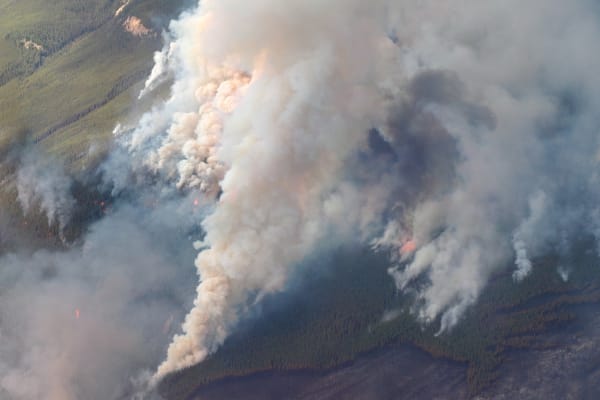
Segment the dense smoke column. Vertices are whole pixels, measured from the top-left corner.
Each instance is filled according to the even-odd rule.
[[[158,61],[155,69],[171,66],[170,74],[177,77],[172,98],[163,109],[145,116],[152,120],[160,120],[171,104],[180,103],[177,87],[180,81],[193,82],[195,110],[174,114],[159,147],[153,153],[154,169],[163,172],[172,167],[181,187],[199,187],[207,193],[219,193],[213,212],[201,224],[206,232],[196,264],[200,278],[196,301],[183,326],[183,334],[176,336],[169,349],[167,359],[158,370],[157,377],[201,361],[222,343],[247,306],[264,295],[284,288],[291,268],[309,254],[326,230],[337,205],[325,201],[338,192],[346,160],[367,142],[367,131],[382,118],[386,102],[377,63],[393,46],[377,22],[381,9],[356,2],[322,5],[300,2],[284,5],[274,2],[262,2],[244,5],[205,1],[197,11],[173,25],[178,37],[163,53],[167,58]],[[133,151],[136,138],[153,137],[142,127],[137,127],[130,140]],[[356,19],[352,31],[342,24],[350,18]],[[255,21],[250,32],[240,22]],[[304,24],[314,25],[314,30],[307,32]],[[155,71],[154,76],[161,77],[164,73]]]
[[[452,328],[480,294],[492,273],[513,262],[515,285],[527,278],[535,267],[534,258],[556,247],[564,253],[580,235],[598,235],[598,120],[594,112],[599,103],[597,78],[589,66],[599,59],[581,56],[600,37],[597,10],[587,2],[533,1],[524,6],[512,0],[481,3],[465,0],[408,2],[310,1],[279,2],[268,0],[239,3],[232,0],[206,1],[171,25],[171,35],[165,48],[155,56],[156,63],[142,96],[148,95],[162,82],[173,79],[170,99],[144,115],[136,126],[117,129],[129,173],[122,173],[117,152],[107,164],[117,191],[141,173],[149,173],[180,191],[199,190],[213,206],[201,225],[205,233],[196,262],[200,282],[195,303],[154,378],[199,362],[217,348],[250,306],[266,294],[283,290],[295,266],[321,243],[357,238],[390,253],[390,273],[399,290],[410,290],[416,295],[414,311],[423,323],[440,323],[440,333]]]
[[[390,275],[399,289],[415,294],[414,313],[424,323],[439,324],[441,335],[459,322],[464,310],[475,302],[493,273],[512,265],[515,285],[531,277],[538,256],[557,252],[565,262],[558,271],[564,281],[577,266],[567,263],[574,244],[583,237],[600,237],[599,133],[600,81],[597,77],[600,55],[590,51],[600,40],[599,8],[588,0],[532,0],[526,4],[512,0],[341,1],[207,0],[172,23],[164,49],[155,56],[156,63],[141,96],[151,96],[160,85],[172,81],[170,98],[140,117],[133,126],[119,125],[115,130],[117,144],[100,168],[106,185],[98,191],[112,190],[111,211],[100,207],[100,218],[78,242],[62,252],[41,251],[29,256],[11,255],[0,257],[0,315],[3,321],[0,345],[0,394],[22,399],[125,398],[133,391],[129,379],[161,360],[166,341],[175,336],[152,381],[201,361],[217,349],[236,325],[267,294],[284,290],[302,260],[329,245],[358,241],[390,254]],[[15,188],[24,210],[39,208],[61,229],[80,213],[74,184],[62,169],[35,156],[23,156],[15,177]],[[185,289],[194,257],[199,282],[192,305],[193,288]],[[189,310],[181,329],[174,324]],[[146,374],[133,383],[146,386]]]
[[[424,321],[434,321],[441,314],[441,332],[458,323],[463,311],[476,300],[492,272],[509,264],[512,257],[515,261],[515,283],[525,280],[535,266],[531,260],[550,251],[567,255],[573,243],[588,235],[597,236],[598,119],[593,111],[598,105],[598,81],[587,66],[598,63],[596,57],[582,57],[584,49],[600,37],[598,11],[589,2],[581,1],[565,4],[557,1],[545,2],[541,14],[535,10],[543,4],[535,1],[523,6],[511,1],[480,4],[468,1],[452,1],[441,4],[425,1],[418,6],[400,5],[396,34],[406,50],[406,62],[418,69],[442,68],[451,72],[461,84],[446,92],[451,95],[462,94],[489,111],[484,114],[456,99],[446,103],[436,101],[426,106],[456,141],[460,161],[454,170],[455,179],[446,191],[436,196],[425,196],[412,211],[412,234],[417,245],[414,255],[391,271],[400,289],[406,289],[423,276],[429,284],[418,290],[419,316]]]

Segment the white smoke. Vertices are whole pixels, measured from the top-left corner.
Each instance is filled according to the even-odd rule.
[[[390,273],[401,290],[415,289],[418,317],[425,322],[440,321],[440,334],[456,325],[465,309],[475,302],[493,272],[515,260],[517,284],[535,268],[535,258],[556,245],[566,252],[572,241],[583,235],[597,233],[590,222],[596,219],[598,152],[596,107],[600,102],[594,66],[599,57],[586,51],[600,38],[598,14],[585,0],[566,3],[557,0],[528,2],[459,0],[407,2],[317,1],[205,1],[195,10],[171,24],[171,41],[156,57],[156,65],[143,93],[147,95],[159,83],[172,76],[171,98],[142,117],[139,123],[119,138],[130,164],[129,177],[150,172],[182,190],[199,189],[214,201],[214,211],[201,224],[206,233],[196,265],[200,279],[197,299],[154,379],[201,361],[221,344],[250,305],[265,294],[283,290],[295,266],[326,239],[336,241],[354,235],[392,253]],[[114,184],[123,186],[123,174],[115,173]]]
[[[311,3],[297,2],[291,14],[288,7],[272,1],[244,4],[225,1],[205,1],[198,11],[173,24],[177,39],[170,47],[174,60],[161,63],[181,67],[172,74],[179,77],[173,87],[173,96],[163,108],[144,116],[154,121],[169,120],[159,145],[148,154],[146,166],[168,177],[175,177],[179,188],[198,188],[207,193],[221,192],[214,211],[202,224],[206,234],[196,265],[201,280],[196,301],[183,326],[183,334],[175,337],[166,360],[159,368],[157,377],[201,361],[222,343],[247,305],[265,294],[284,289],[290,268],[310,253],[342,204],[337,200],[344,190],[340,183],[344,163],[357,149],[366,144],[365,133],[381,119],[386,103],[384,87],[385,77],[374,60],[386,62],[393,47],[378,24],[380,8],[357,1],[324,5],[325,10]],[[157,124],[142,124],[127,139],[132,152],[156,138],[156,133],[147,130]],[[185,104],[188,110],[173,112],[173,104]],[[354,28],[348,31],[341,23],[354,19]],[[307,22],[315,27],[309,32],[300,30]],[[254,21],[249,31],[243,21]]]
[[[510,1],[477,3],[469,1],[424,2],[416,6],[406,4],[400,7],[396,35],[405,46],[407,59],[417,68],[441,68],[452,71],[463,84],[471,97],[491,111],[495,121],[494,127],[477,124],[474,114],[437,105],[431,110],[457,142],[461,160],[456,169],[457,180],[446,194],[417,205],[414,211],[413,233],[420,246],[408,266],[399,266],[394,272],[399,288],[405,287],[416,278],[425,275],[430,284],[418,294],[422,301],[421,316],[427,322],[442,314],[442,330],[451,328],[464,308],[475,301],[493,271],[504,266],[512,255],[519,267],[515,274],[518,281],[536,267],[531,260],[550,249],[592,233],[595,204],[598,198],[597,179],[598,120],[593,111],[598,104],[597,87],[600,82],[588,66],[598,61],[596,56],[588,57],[586,49],[600,36],[597,11],[585,1],[566,3],[556,1],[519,3]]]
[[[517,282],[521,281],[531,273],[533,268],[531,260],[528,257],[526,240],[530,243],[543,243],[546,235],[539,229],[545,216],[547,199],[543,192],[537,192],[529,201],[530,216],[522,222],[513,236],[513,246],[516,256],[515,264],[518,268],[513,273],[513,277]]]
[[[61,230],[66,226],[71,217],[71,213],[75,203],[70,190],[72,182],[60,165],[39,153],[29,152],[23,156],[16,176],[17,198],[25,214],[38,207],[47,216],[49,226],[57,222]]]
[[[160,85],[160,84],[165,82],[169,77],[169,69],[167,65],[168,61],[172,58],[172,53],[174,50],[171,45],[166,45],[160,52],[156,52],[154,56],[154,65],[150,74],[145,83],[145,88],[139,93],[138,99],[140,99]],[[168,44],[168,37],[164,35],[164,39]]]
[[[532,264],[530,260],[527,255],[527,250],[525,244],[521,239],[515,238],[513,242],[514,250],[516,254],[516,258],[515,263],[517,267],[516,271],[513,272],[513,279],[519,282],[526,278],[532,271]]]
[[[574,241],[586,235],[600,236],[598,171],[600,83],[595,66],[600,64],[600,55],[589,51],[600,39],[598,9],[588,1],[533,0],[525,3],[514,0],[375,1],[347,0],[253,0],[203,0],[198,7],[172,23],[164,49],[155,56],[155,66],[140,96],[150,96],[155,88],[172,79],[170,98],[143,115],[133,126],[121,126],[116,131],[118,145],[101,168],[114,193],[133,193],[151,183],[160,196],[193,196],[210,210],[200,224],[204,234],[195,263],[200,280],[195,301],[152,380],[156,382],[167,374],[202,361],[219,347],[246,312],[265,295],[284,290],[296,267],[319,247],[356,238],[390,254],[390,274],[399,289],[415,293],[415,310],[420,321],[440,324],[440,335],[458,323],[464,311],[476,301],[493,273],[516,263],[515,284],[536,270],[536,258],[550,250],[568,254]],[[44,363],[29,353],[17,356],[19,368],[3,385],[12,395],[24,372]],[[47,197],[52,205],[62,203],[34,184],[24,199]],[[47,368],[32,374],[40,382],[68,382],[46,374]],[[59,259],[67,265],[89,263],[87,257],[70,255],[77,261]],[[46,207],[51,215],[60,216],[64,207]],[[127,365],[128,369],[146,366],[151,360]],[[44,316],[28,309],[34,322]],[[20,397],[37,398],[39,390]],[[153,285],[140,284],[142,292]],[[42,340],[32,336],[26,343]]]
[[[559,266],[557,269],[557,272],[563,281],[564,282],[568,282],[570,277],[571,271],[570,269],[563,266]]]
[[[193,248],[182,233],[198,222],[192,214],[189,200],[163,201],[158,208],[123,207],[93,226],[82,245],[63,251],[40,250],[32,254],[5,254],[0,259],[0,397],[4,399],[24,400],[45,399],[51,400],[118,399],[130,398],[142,373],[158,363],[173,328],[168,321],[184,319],[182,311],[188,304],[187,298],[194,290],[188,283],[193,276],[187,266],[193,259]]]

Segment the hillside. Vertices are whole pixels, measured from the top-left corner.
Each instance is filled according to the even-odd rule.
[[[497,270],[476,306],[468,310],[457,327],[449,333],[438,335],[439,319],[427,324],[417,322],[413,309],[415,303],[412,293],[399,293],[388,273],[389,256],[362,245],[341,249],[324,260],[307,260],[302,275],[294,276],[286,293],[267,296],[259,311],[241,322],[240,327],[216,353],[200,364],[168,376],[160,385],[160,392],[169,400],[190,399],[206,387],[237,378],[259,374],[309,372],[317,375],[348,365],[362,356],[402,344],[414,346],[437,358],[454,361],[466,366],[469,396],[481,393],[498,380],[500,366],[512,353],[524,350],[553,348],[554,344],[545,339],[545,335],[575,326],[584,318],[578,311],[585,305],[597,305],[600,301],[600,274],[597,268],[598,256],[591,250],[593,238],[582,237],[568,255],[556,253],[533,259],[533,274],[518,285],[512,278],[513,264]],[[10,227],[11,235],[0,236],[0,252],[11,247],[12,242],[26,243],[32,249],[64,246],[58,226],[49,226],[42,211],[23,215],[12,179],[20,149],[26,147],[60,160],[71,174],[89,170],[108,150],[116,122],[132,119],[157,99],[147,99],[143,104],[137,101],[137,95],[152,66],[152,54],[162,46],[161,34],[170,20],[194,1],[185,0],[0,0],[0,183],[0,221]],[[90,188],[81,188],[76,194],[79,207],[86,210],[66,232],[75,240],[93,221],[103,217],[105,203],[118,200]]]
[[[550,332],[581,323],[586,318],[576,312],[580,305],[600,303],[600,275],[595,267],[598,260],[594,252],[585,251],[590,242],[582,242],[567,261],[555,254],[535,261],[535,274],[519,285],[514,285],[510,266],[493,280],[475,307],[469,311],[453,331],[436,336],[438,321],[426,326],[417,323],[410,311],[411,297],[397,292],[386,271],[387,258],[370,252],[345,249],[331,261],[333,270],[327,273],[319,272],[319,266],[289,295],[272,298],[266,304],[261,317],[246,322],[242,330],[230,338],[218,352],[202,364],[171,376],[162,384],[162,392],[168,400],[188,399],[194,393],[202,393],[202,388],[209,384],[221,382],[226,378],[246,376],[268,371],[325,371],[344,365],[360,356],[378,349],[399,343],[414,345],[435,356],[468,364],[467,381],[469,393],[475,395],[488,388],[498,377],[499,368],[509,353],[516,350],[549,349],[556,345],[546,338]],[[566,282],[556,269],[565,263],[573,266],[573,271]]]
[[[102,148],[108,141],[116,121],[129,115],[140,82],[144,80],[152,66],[152,53],[161,47],[161,32],[171,18],[177,15],[189,1],[138,0],[134,1],[100,0],[87,1],[77,0],[63,0],[52,2],[33,0],[1,0],[0,5],[0,132],[0,151],[15,142],[34,142],[45,150],[72,162],[86,153],[92,143]],[[129,18],[137,18],[148,31],[134,32],[127,23]]]
[[[0,191],[1,217],[13,227],[10,237],[0,237],[0,249],[16,241],[29,243],[33,248],[40,245],[54,246],[59,243],[57,226],[48,226],[43,215],[33,212],[24,217],[16,199],[16,190],[11,181],[15,158],[24,146],[30,151],[45,153],[58,160],[74,173],[83,171],[103,155],[110,142],[115,123],[133,116],[134,107],[145,107],[134,100],[152,66],[153,53],[162,47],[161,32],[167,27],[168,22],[193,2],[189,0],[168,1],[164,0],[60,0],[49,2],[38,0],[0,0],[0,157],[0,178],[4,189]],[[149,29],[142,34],[133,31],[127,23],[133,19]]]

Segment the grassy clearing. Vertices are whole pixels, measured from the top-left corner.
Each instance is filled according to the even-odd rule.
[[[299,294],[283,306],[265,310],[265,318],[229,339],[221,350],[206,362],[174,376],[165,382],[163,389],[173,399],[184,398],[202,383],[263,370],[334,367],[372,349],[397,341],[414,343],[435,354],[467,362],[470,366],[469,379],[475,391],[494,378],[494,372],[505,350],[519,346],[530,347],[536,345],[530,338],[550,327],[571,320],[568,305],[597,301],[595,271],[590,260],[582,259],[574,262],[586,266],[568,283],[563,283],[555,272],[557,259],[540,260],[535,277],[518,286],[513,284],[508,274],[497,277],[478,304],[451,335],[436,337],[432,327],[422,330],[407,310],[408,299],[398,295],[385,271],[386,261],[365,252],[336,259],[337,269],[330,275],[309,281],[304,289],[310,296]],[[93,145],[103,150],[109,142],[115,122],[130,116],[139,85],[151,65],[153,51],[160,47],[160,37],[136,38],[122,30],[122,22],[129,15],[139,16],[146,26],[159,30],[186,5],[192,5],[193,0],[133,0],[117,18],[113,15],[122,2],[115,0],[0,0],[0,154],[15,143],[32,143],[80,168],[85,168],[87,151]],[[0,220],[7,221],[35,247],[56,237],[41,215],[34,214],[24,217],[16,203],[14,185],[5,182],[0,194]],[[381,317],[388,310],[400,310],[396,319],[382,324]],[[21,40],[30,40],[42,48],[25,48]],[[10,173],[5,166],[0,165],[0,178]],[[0,247],[7,244],[8,238],[0,238]]]
[[[163,45],[159,32],[175,17],[189,1],[185,0],[132,0],[118,17],[114,12],[124,3],[120,0],[0,0],[0,179],[3,183],[0,189],[0,208],[3,220],[28,235],[26,242],[40,244],[36,237],[44,241],[50,230],[42,215],[23,216],[16,200],[14,187],[8,178],[14,167],[14,159],[7,156],[20,148],[29,146],[63,160],[73,169],[84,169],[92,162],[85,157],[91,145],[96,148],[98,157],[109,146],[112,131],[117,121],[132,118],[132,110],[139,111],[142,106],[134,100],[152,65],[152,54]],[[132,15],[137,16],[157,33],[147,37],[136,37],[125,31],[122,25],[125,19]],[[26,46],[23,39],[35,43]],[[5,239],[0,237],[0,247]]]
[[[134,101],[135,84],[144,80],[152,65],[152,53],[161,46],[160,30],[179,12],[187,1],[147,0],[132,1],[117,18],[114,14],[122,2],[114,0],[63,0],[51,3],[35,0],[13,1],[0,0],[0,36],[32,38],[46,49],[42,64],[29,73],[21,74],[0,86],[0,149],[18,136],[26,136],[22,141],[35,142],[64,159],[72,159],[82,152],[84,144],[108,141],[115,121],[125,117],[130,110],[129,103]],[[124,31],[121,23],[130,15],[138,16],[158,33],[150,37],[138,38]],[[18,63],[24,52],[13,39],[4,39],[0,46],[10,50],[2,53],[2,63]]]
[[[51,2],[45,2],[33,0],[21,0],[17,1],[3,0],[0,5],[0,36],[3,40],[1,47],[5,49],[13,48],[12,60],[9,56],[4,56],[0,63],[0,86],[13,79],[28,75],[43,64],[45,58],[53,54],[78,37],[95,30],[109,19],[114,12],[114,8],[118,5],[118,0],[96,0],[91,2],[83,0],[59,0]],[[15,48],[19,54],[15,55]]]
[[[147,71],[151,54],[157,43],[140,42],[113,25],[109,24],[97,31],[63,50],[30,76],[22,80],[14,80],[0,88],[0,95],[2,111],[0,118],[6,126],[15,127],[27,130],[33,139],[47,130],[90,106],[103,100],[115,85],[129,74]]]

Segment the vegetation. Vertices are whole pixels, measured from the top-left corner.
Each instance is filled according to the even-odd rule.
[[[83,0],[62,0],[44,6],[42,2],[30,0],[24,0],[17,2],[5,0],[0,3],[3,32],[1,32],[4,42],[2,47],[7,48],[12,47],[18,49],[20,54],[16,57],[14,50],[12,59],[0,60],[0,66],[3,70],[0,74],[0,85],[6,84],[10,79],[30,74],[42,64],[44,58],[55,53],[76,38],[94,30],[107,21],[114,12],[116,0],[100,0],[91,2]]]
[[[425,326],[418,323],[410,311],[411,299],[398,293],[386,271],[386,257],[364,250],[360,252],[345,250],[331,262],[335,269],[329,274],[313,270],[320,277],[307,278],[306,284],[291,297],[277,296],[269,300],[260,318],[247,322],[242,330],[229,339],[217,353],[201,364],[171,376],[162,383],[161,391],[168,399],[186,399],[202,385],[228,377],[241,376],[264,371],[289,371],[305,369],[326,369],[341,365],[366,352],[398,342],[415,345],[436,356],[467,363],[470,391],[475,394],[495,380],[497,369],[507,351],[526,348],[542,348],[553,345],[544,341],[542,334],[548,330],[571,325],[576,319],[573,305],[600,302],[600,275],[594,266],[597,256],[588,252],[573,253],[571,264],[575,267],[569,282],[564,282],[556,271],[561,259],[556,255],[535,261],[535,274],[520,284],[514,284],[509,269],[495,277],[476,305],[469,310],[459,325],[451,332],[435,336],[439,321]],[[381,316],[390,311],[395,311],[394,319],[384,320]]]
[[[572,324],[576,317],[573,305],[600,302],[600,285],[593,255],[585,251],[590,244],[583,242],[568,262],[575,268],[569,282],[563,282],[556,272],[557,265],[565,261],[554,255],[536,261],[534,276],[515,286],[508,270],[495,277],[475,307],[471,308],[457,328],[450,333],[436,336],[436,323],[426,326],[418,324],[410,311],[411,298],[398,293],[386,271],[386,257],[366,250],[343,250],[330,263],[335,266],[329,273],[313,267],[306,276],[297,278],[304,283],[291,291],[293,295],[275,296],[266,301],[261,316],[245,322],[241,330],[229,339],[218,353],[201,364],[169,377],[160,388],[171,399],[184,399],[201,385],[229,376],[238,376],[260,371],[332,368],[352,360],[360,354],[397,342],[414,344],[437,356],[469,363],[468,380],[474,393],[494,380],[498,365],[508,350],[552,345],[543,341],[540,334],[551,328]],[[7,178],[15,167],[8,162],[8,149],[17,145],[34,145],[67,161],[73,169],[86,168],[86,154],[91,145],[106,149],[115,122],[131,115],[134,98],[152,63],[152,53],[161,46],[159,35],[139,38],[125,32],[121,24],[129,14],[141,18],[144,24],[157,32],[191,0],[132,0],[120,15],[115,15],[122,2],[118,0],[0,0],[0,179],[0,220],[10,224],[14,233],[27,239],[0,237],[0,252],[14,240],[37,246],[60,246],[57,226],[48,226],[45,216],[35,212],[24,216],[17,204],[15,188]],[[102,213],[103,194],[76,186],[74,193],[82,207],[67,235],[76,238],[79,229]],[[394,312],[395,319],[383,320],[386,312]]]
[[[115,124],[120,120],[131,118],[136,96],[152,65],[152,54],[163,45],[159,34],[139,38],[125,31],[122,24],[128,16],[135,15],[147,26],[158,33],[192,0],[131,0],[118,16],[115,12],[126,2],[121,0],[56,0],[49,2],[38,0],[0,0],[0,183],[0,210],[3,221],[9,221],[14,236],[22,236],[20,241],[36,246],[54,246],[60,244],[57,226],[48,226],[45,216],[35,212],[24,216],[16,200],[16,190],[11,181],[17,159],[16,155],[23,147],[35,147],[35,151],[63,160],[72,171],[82,170],[94,163],[108,147]],[[18,238],[0,237],[0,251]],[[95,158],[88,155],[91,147],[95,149]],[[73,236],[79,228],[73,223]]]
[[[116,121],[128,117],[131,103],[152,66],[152,53],[162,45],[159,33],[171,18],[177,15],[191,0],[131,0],[119,15],[115,12],[125,3],[119,0],[59,0],[51,2],[36,0],[0,0],[0,152],[16,140],[37,144],[41,149],[50,151],[68,161],[79,160],[72,154],[82,154],[92,143],[105,147]],[[125,31],[122,23],[132,14],[158,34],[138,38]],[[52,136],[58,136],[60,140],[52,140]],[[111,104],[117,99],[118,107]],[[78,123],[85,118],[85,123]]]
[[[14,242],[29,243],[32,247],[60,245],[58,226],[48,226],[45,216],[36,211],[24,216],[16,198],[16,187],[12,181],[19,151],[26,147],[35,147],[35,151],[63,160],[72,171],[83,170],[93,164],[109,146],[115,124],[120,120],[131,118],[134,111],[147,106],[134,101],[152,65],[152,54],[163,45],[159,33],[167,23],[185,8],[193,4],[193,0],[54,0],[50,2],[39,0],[0,0],[0,183],[0,220],[11,225],[11,237],[0,237],[0,252]],[[88,205],[92,211],[99,208],[93,203],[103,196],[81,187],[73,189],[82,209],[77,211],[76,219],[65,234],[75,237],[92,215],[82,210]],[[123,29],[123,22],[130,16],[136,16],[156,34],[145,37],[136,37]],[[96,151],[90,156],[92,146]]]

